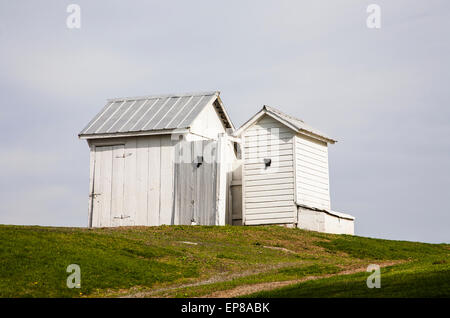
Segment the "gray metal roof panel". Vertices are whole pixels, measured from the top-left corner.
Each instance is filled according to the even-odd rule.
[[[169,124],[170,124],[170,128],[173,128],[182,127],[182,124],[187,115],[195,108],[197,104],[201,103],[204,98],[203,96],[192,96],[192,97],[184,107],[180,109],[180,111],[172,120]]]
[[[122,115],[122,116],[119,121],[117,121],[115,125],[110,129],[113,131],[119,131],[123,128],[130,122],[133,117],[133,116],[138,110],[145,102],[145,100],[135,100],[130,106]]]
[[[152,111],[148,113],[144,120],[143,120],[139,126],[134,129],[135,130],[143,131],[148,130],[153,130],[156,124],[168,110],[170,110],[173,105],[181,98],[179,97],[169,97],[160,100],[160,102],[156,104]]]
[[[129,115],[128,122],[118,131],[121,132],[127,132],[132,131],[132,130],[139,122],[149,109],[150,109],[160,100],[158,99],[150,99],[148,100],[142,100],[143,104],[138,107],[133,113]]]
[[[177,104],[172,105],[172,107],[166,112],[165,112],[164,116],[160,118],[158,123],[155,124],[154,129],[159,130],[159,129],[176,128],[176,126],[174,127],[170,125],[171,123],[176,117],[179,113],[183,111],[184,107],[186,106],[189,100],[193,98],[193,96],[184,96],[182,97],[177,99]]]
[[[192,123],[206,105],[218,96],[219,92],[213,91],[214,92],[164,95],[160,95],[139,97],[133,97],[110,99],[106,105],[90,122],[79,134],[81,136],[86,135],[107,134],[161,130],[184,128],[189,128]]]
[[[92,132],[92,133],[96,131],[97,129],[101,128],[104,123],[114,112],[123,102],[112,102],[114,103],[109,103],[98,115],[94,117],[91,124],[86,127],[82,132],[82,134]]]
[[[125,101],[127,102],[122,102],[121,104],[114,112],[105,122],[104,120],[104,124],[95,131],[98,133],[109,133],[112,129],[115,124],[129,108],[132,104],[134,102],[130,101]]]
[[[130,128],[129,131],[139,131],[143,130],[143,128],[164,106],[168,101],[169,103],[169,98],[160,98],[156,99],[152,99],[149,101],[153,101],[153,103],[149,104],[144,107],[145,110],[143,114],[139,118],[135,125]]]

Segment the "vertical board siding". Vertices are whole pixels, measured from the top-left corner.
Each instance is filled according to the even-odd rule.
[[[219,202],[216,198],[217,163],[216,159],[217,151],[217,141],[197,140],[199,141],[185,142],[178,143],[175,147],[175,195],[174,218],[176,224],[189,225],[193,222],[200,225],[217,225],[216,218],[216,213]],[[198,156],[203,156],[204,160],[200,165],[196,164]],[[206,155],[207,152],[212,152],[212,156]]]
[[[130,226],[135,225],[137,214],[136,216],[138,200],[137,202],[137,182],[136,178],[137,162],[137,138],[133,138],[125,144],[124,161],[124,213],[127,217],[122,220],[122,226]]]
[[[93,225],[92,212],[95,189],[94,187],[95,169],[95,146],[92,145],[88,142],[90,150],[90,157],[89,162],[90,160],[89,173],[89,197],[88,204],[89,202],[88,211],[88,227],[92,227]]]
[[[153,225],[149,223],[148,213],[148,193],[150,189],[148,188],[149,182],[149,138],[137,138],[136,145],[136,201],[135,225]],[[158,203],[158,213],[159,211],[159,201]]]
[[[112,175],[112,162],[113,154],[112,147],[101,147],[100,155],[101,159],[101,175],[100,190],[98,196],[100,202],[101,202],[100,208],[99,223],[98,221],[100,227],[104,227],[111,226],[111,207]]]
[[[170,135],[161,135],[160,158],[160,169],[161,174],[160,181],[160,201],[159,220],[159,224],[165,224],[169,225],[172,224],[172,218],[174,199],[174,148],[172,140]],[[156,171],[157,167],[150,167],[151,171]]]
[[[91,195],[92,204],[91,211],[91,218],[92,222],[91,227],[100,227],[100,218],[103,212],[103,205],[102,200],[104,199],[100,196],[102,189],[102,181],[101,176],[102,166],[102,153],[99,148],[95,148],[95,145],[93,148],[95,158],[94,163],[95,164],[94,171],[94,189]]]
[[[146,169],[146,179],[147,181],[145,190],[147,195],[146,206],[146,212],[145,214],[147,221],[146,225],[156,226],[160,224],[160,217],[161,195],[166,195],[161,193],[161,144],[161,137],[146,138],[146,147],[148,147],[147,156],[144,160],[147,164]],[[171,193],[166,194],[171,196]],[[173,165],[171,169],[173,170]]]
[[[330,210],[329,180],[328,159],[328,152],[327,143],[318,141],[303,135],[297,135],[295,138],[296,163],[297,203],[312,207]]]
[[[243,135],[243,152],[244,156],[243,173],[243,199],[244,221],[246,225],[294,223],[296,211],[294,200],[294,191],[293,131],[269,116],[263,116],[260,120],[246,130]],[[264,158],[272,159],[271,166],[265,169]],[[278,129],[278,134],[273,129]]]
[[[130,218],[129,210],[125,211],[124,202],[124,182],[125,184],[124,176],[125,168],[124,161],[124,145],[119,145],[117,146],[113,146],[112,153],[112,174],[111,189],[112,187],[111,196],[111,222],[113,226],[121,226],[124,218]]]

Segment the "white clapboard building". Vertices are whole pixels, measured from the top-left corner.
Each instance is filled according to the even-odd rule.
[[[111,99],[80,133],[79,138],[87,140],[90,150],[89,227],[100,227],[173,224],[227,225],[246,225],[277,224],[324,232],[353,234],[354,218],[349,215],[332,211],[330,205],[327,146],[336,142],[299,120],[267,106],[236,131],[219,96],[219,92],[178,94]]]
[[[242,152],[242,223],[246,225],[273,224],[282,224],[320,232],[354,234],[354,217],[347,214],[336,212],[331,210],[329,187],[328,145],[337,142],[331,138],[306,124],[301,120],[285,114],[278,110],[265,105],[260,111],[234,133],[241,138]]]

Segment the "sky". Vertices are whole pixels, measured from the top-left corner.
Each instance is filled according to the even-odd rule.
[[[78,139],[77,134],[104,105],[107,98],[218,90],[233,122],[237,128],[265,105],[274,106],[339,140],[329,150],[331,204],[333,210],[356,216],[355,231],[357,235],[389,239],[450,243],[450,1],[427,0],[255,1],[100,1],[62,0],[46,1],[0,0],[0,222],[6,224],[65,226],[87,226],[89,163],[89,152],[86,142]],[[367,6],[374,3],[381,8],[381,29],[367,28]],[[67,6],[73,3],[81,7],[81,28],[67,28]]]

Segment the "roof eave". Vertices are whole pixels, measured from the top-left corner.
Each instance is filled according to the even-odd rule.
[[[332,139],[328,137],[322,136],[314,133],[307,130],[301,129],[299,129],[298,132],[299,133],[309,136],[309,137],[317,139],[331,144],[334,144],[338,141],[333,139]]]
[[[226,118],[226,119],[231,127],[232,131],[233,134],[236,129],[222,101],[219,95],[220,95],[220,92],[218,90],[216,93],[217,99],[219,103]]]
[[[78,134],[79,139],[86,140],[109,138],[131,137],[142,136],[161,135],[165,135],[174,133],[179,134],[190,133],[190,126],[185,128],[168,129],[144,131],[128,132],[111,133],[103,134]]]

